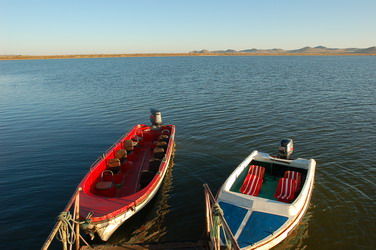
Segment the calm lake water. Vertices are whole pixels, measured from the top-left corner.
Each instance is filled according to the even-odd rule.
[[[62,210],[92,162],[125,132],[138,123],[148,123],[149,107],[161,108],[165,123],[175,124],[177,128],[175,163],[158,195],[146,208],[118,230],[108,244],[124,244],[128,242],[197,241],[203,233],[204,219],[203,183],[208,183],[215,192],[238,164],[254,149],[275,153],[281,138],[288,137],[295,139],[295,157],[314,158],[318,163],[313,197],[308,211],[299,227],[276,249],[354,249],[376,249],[376,211],[376,56],[290,56],[256,57],[183,57],[161,58],[124,58],[0,61],[0,186],[1,204],[0,245],[2,249],[39,249],[48,235],[58,214]]]

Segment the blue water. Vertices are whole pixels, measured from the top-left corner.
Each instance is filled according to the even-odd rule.
[[[236,166],[254,149],[267,152],[276,152],[280,138],[291,137],[295,139],[296,157],[316,158],[318,164],[314,191],[309,210],[296,231],[277,248],[339,249],[344,248],[372,249],[376,244],[373,234],[376,230],[375,189],[376,163],[376,56],[257,56],[253,57],[196,57],[75,59],[0,61],[0,187],[1,203],[0,246],[4,249],[39,249],[55,222],[55,218],[64,207],[79,182],[99,155],[135,124],[148,122],[148,110],[152,107],[162,109],[165,122],[176,124],[177,128],[175,164],[158,196],[141,214],[119,229],[108,243],[122,245],[128,242],[141,242],[197,240],[202,236],[204,225],[204,208],[202,183],[207,182],[215,192]]]

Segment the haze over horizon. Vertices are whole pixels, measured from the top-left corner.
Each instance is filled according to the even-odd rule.
[[[182,53],[203,49],[214,50],[233,49],[238,50],[255,48],[260,49],[280,48],[285,50],[296,49],[308,46],[315,47],[320,45],[331,48],[366,48],[376,45],[376,32],[373,31],[376,23],[374,12],[376,8],[376,1],[367,0],[351,1],[308,1],[288,0],[284,1],[270,0],[261,2],[249,1],[206,1],[202,2],[195,0],[187,2],[166,0],[162,2],[147,0],[136,1],[74,1],[54,2],[43,0],[22,1],[18,0],[9,1],[0,0],[0,55],[38,55],[132,53]]]

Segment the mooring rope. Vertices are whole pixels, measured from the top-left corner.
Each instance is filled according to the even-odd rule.
[[[223,212],[217,203],[214,203],[212,207],[213,221],[213,227],[211,231],[212,238],[214,238],[218,240],[220,240],[220,232],[223,225],[220,219],[220,215],[222,214],[223,216]]]
[[[66,241],[69,245],[73,245],[75,241],[76,237],[76,234],[74,228],[75,223],[81,223],[74,220],[70,212],[68,211],[66,212],[61,212],[59,216],[58,215],[58,220],[61,221],[61,225],[59,228],[58,234],[56,237],[59,241],[64,242],[66,239]]]
[[[226,244],[226,249],[232,249],[232,243],[230,239],[229,241],[229,235],[227,235],[227,231],[225,230],[224,229],[224,225],[222,222],[221,218],[223,218],[224,214],[223,210],[221,208],[218,203],[214,203],[212,207],[213,215],[213,225],[216,229],[218,226],[218,231],[214,230],[216,232],[213,234],[217,234],[217,233],[219,234],[214,236],[219,238],[217,239],[220,240],[221,234],[221,230],[222,230],[224,238],[222,242]]]

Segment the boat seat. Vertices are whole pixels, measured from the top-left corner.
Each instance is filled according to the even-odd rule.
[[[258,176],[251,174],[247,174],[246,178],[244,181],[242,186],[240,190],[241,192],[241,193],[250,195],[254,196],[257,196],[259,193],[261,189],[262,183],[262,178],[261,178]]]
[[[155,144],[156,147],[161,147],[165,149],[166,150],[168,145],[167,142],[163,141],[157,141]]]
[[[95,187],[98,194],[105,196],[114,196],[116,191],[115,185],[112,179],[114,175],[112,171],[108,170],[106,170],[102,172],[101,176],[100,181],[96,183]]]
[[[296,180],[297,184],[297,188],[300,189],[301,185],[302,174],[300,172],[294,171],[285,171],[284,175],[284,179],[285,178]]]
[[[250,165],[249,168],[248,174],[259,176],[262,180],[264,178],[265,170],[265,168],[257,165]]]
[[[123,144],[124,144],[124,146],[125,150],[129,152],[129,151],[133,151],[134,149],[134,142],[131,140],[125,140]]]
[[[120,171],[121,162],[120,161],[118,158],[114,158],[109,160],[108,159],[107,165],[108,169],[112,171],[115,174],[119,173]]]
[[[163,134],[159,136],[158,139],[159,141],[163,141],[168,142],[169,140],[169,136],[164,134]]]
[[[153,151],[153,154],[154,158],[158,158],[159,159],[163,158],[163,157],[165,153],[165,152],[164,148],[160,147],[155,147]]]
[[[96,183],[96,189],[101,190],[107,190],[112,188],[113,186],[114,185],[112,181],[99,181],[101,182]]]
[[[162,130],[161,134],[164,135],[169,135],[170,134],[170,130],[169,129],[166,129]]]
[[[281,178],[278,183],[277,190],[275,194],[275,198],[276,198],[280,201],[288,203],[290,203],[294,200],[296,196],[297,186],[297,181],[293,179],[285,178]]]
[[[119,159],[120,161],[127,158],[127,151],[124,149],[119,149],[121,150],[117,150],[115,153],[115,158]]]
[[[133,146],[138,146],[140,144],[141,140],[141,138],[137,136],[133,136],[135,137],[132,137],[131,142],[132,140]]]
[[[110,167],[120,167],[121,164],[119,159],[117,158],[112,158],[114,159],[109,159],[107,163],[107,166]]]

